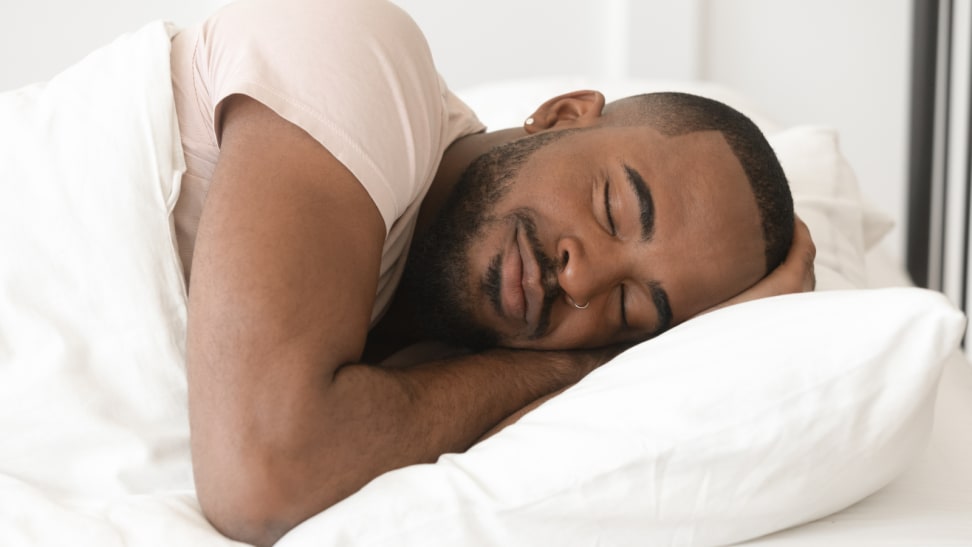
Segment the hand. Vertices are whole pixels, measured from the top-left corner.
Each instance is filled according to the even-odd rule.
[[[794,235],[790,250],[782,263],[765,277],[747,290],[721,304],[709,309],[705,313],[727,306],[761,298],[793,293],[813,291],[815,287],[814,262],[816,250],[808,228],[803,221],[795,217]]]

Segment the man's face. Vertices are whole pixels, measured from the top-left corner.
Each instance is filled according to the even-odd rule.
[[[492,180],[473,181],[472,188],[462,188],[458,207],[449,207],[410,262],[410,276],[426,321],[439,325],[437,334],[468,343],[539,349],[569,349],[643,340],[726,300],[754,284],[765,274],[765,255],[759,213],[746,175],[721,133],[706,130],[669,138],[651,127],[602,127],[569,133],[534,152],[507,186],[499,189]]]

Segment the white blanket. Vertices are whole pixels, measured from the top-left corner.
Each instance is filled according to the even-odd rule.
[[[169,27],[159,22],[115,41],[48,82],[0,95],[0,350],[0,528],[0,545],[217,545],[227,542],[202,518],[192,491],[183,353],[186,315],[185,291],[169,214],[178,196],[183,162],[169,78]]]

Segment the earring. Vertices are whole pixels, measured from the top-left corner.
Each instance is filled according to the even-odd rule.
[[[525,120],[524,124],[527,125],[533,125],[534,123],[534,119],[533,117],[529,117]]]

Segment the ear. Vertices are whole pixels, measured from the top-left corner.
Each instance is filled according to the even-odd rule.
[[[557,96],[543,103],[527,120],[524,124],[525,131],[529,134],[552,129],[563,129],[575,127],[583,127],[593,125],[600,117],[605,104],[605,100],[603,94],[597,91],[589,90],[581,90]]]

